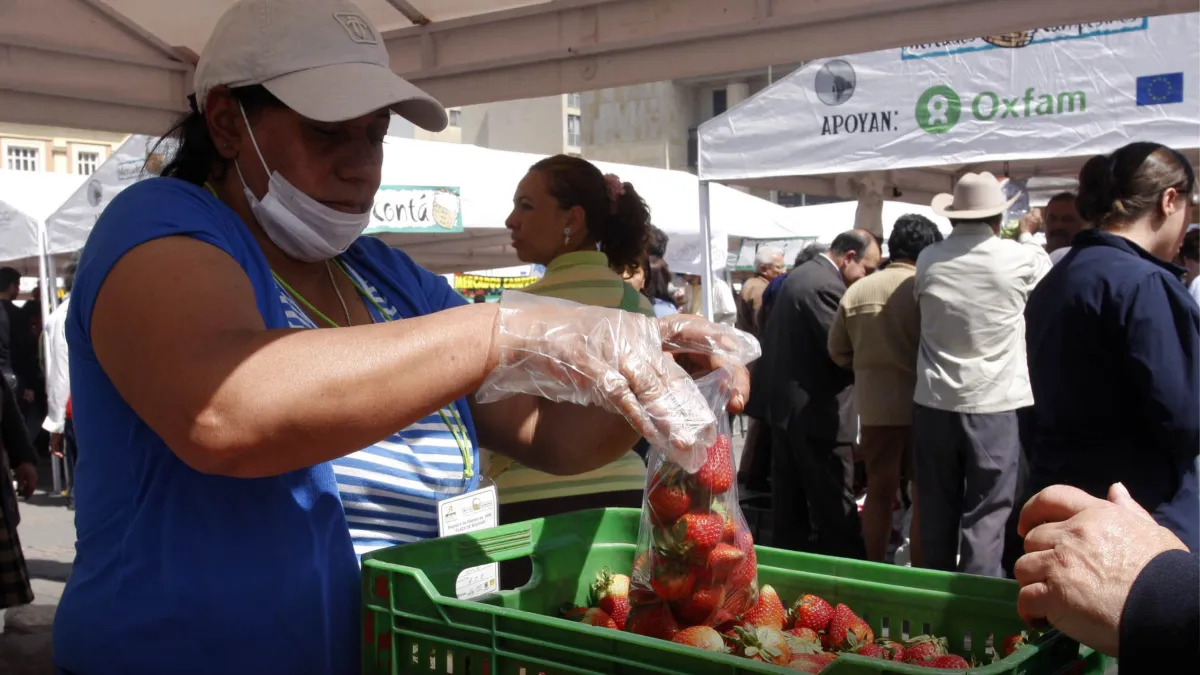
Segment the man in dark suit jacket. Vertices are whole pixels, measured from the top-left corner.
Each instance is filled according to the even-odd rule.
[[[827,349],[828,334],[846,287],[875,270],[880,261],[880,249],[874,237],[866,230],[852,230],[837,236],[828,251],[792,270],[782,286],[764,332],[763,355],[757,366],[770,372],[765,413],[772,432],[772,490],[775,547],[862,559],[865,553],[853,490],[853,447],[857,434],[857,416],[852,403],[853,373],[832,362]]]

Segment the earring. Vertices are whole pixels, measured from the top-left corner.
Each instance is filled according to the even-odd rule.
[[[571,231],[569,227],[565,227],[563,233],[564,231],[564,247],[568,247],[570,243]]]

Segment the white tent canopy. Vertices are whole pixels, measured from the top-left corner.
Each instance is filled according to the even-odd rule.
[[[820,243],[829,244],[840,234],[854,227],[857,204],[849,201],[835,203],[789,208],[785,216],[785,223],[801,237],[811,238]],[[951,228],[949,221],[935,214],[930,207],[894,201],[884,201],[882,211],[883,230],[882,235],[885,242],[890,235],[894,224],[902,215],[913,214],[924,216],[936,224],[943,235],[949,235]]]
[[[813,62],[699,129],[699,174],[704,179],[856,199],[866,195],[927,204],[934,194],[948,191],[962,172],[986,170],[1014,177],[1074,177],[1085,160],[1135,140],[1153,140],[1185,150],[1200,147],[1200,96],[1193,85],[1200,74],[1200,15],[1194,13],[1091,24],[1072,24],[970,40],[952,40]]]
[[[437,272],[485,269],[518,264],[503,223],[511,211],[512,197],[518,182],[541,155],[490,150],[469,145],[391,138],[386,141],[382,183],[373,216],[372,230],[391,245],[404,249],[419,263]],[[104,207],[122,190],[156,171],[164,159],[163,155],[149,156],[156,140],[146,136],[133,136],[53,213],[45,219],[52,256],[79,251]],[[699,233],[697,178],[684,172],[601,163],[597,166],[632,184],[651,207],[653,223],[670,234]],[[715,223],[724,232],[737,237],[768,238],[794,236],[782,222],[786,208],[721,185],[714,190],[712,202]],[[383,207],[397,189],[426,188],[432,191],[440,187],[456,189],[460,197],[461,231],[425,228],[420,232],[404,232],[413,222],[397,223],[394,211]]]
[[[5,265],[17,268],[25,275],[32,276],[37,272],[39,250],[37,234],[41,225],[76,189],[84,178],[78,175],[47,172],[29,172],[0,170],[0,201],[22,214],[33,223],[33,233],[28,236],[11,233],[6,229],[0,236],[0,260]]]
[[[381,28],[393,68],[447,104],[460,105],[552,95],[793,63],[830,55],[1051,25],[1194,10],[1194,0],[846,0],[834,4],[803,0],[557,0],[358,0],[358,6]],[[7,56],[0,69],[0,96],[4,121],[155,134],[163,133],[185,108],[193,64],[221,13],[233,0],[10,0],[0,3],[0,47]]]
[[[39,225],[37,221],[4,201],[0,200],[0,264],[10,265],[9,261],[18,260],[25,257],[25,252],[31,250],[36,251],[38,247]]]

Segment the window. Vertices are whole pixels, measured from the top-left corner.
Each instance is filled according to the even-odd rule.
[[[90,175],[94,173],[101,163],[99,152],[91,151],[78,151],[76,154],[76,173],[82,175]]]
[[[43,145],[39,143],[27,143],[7,141],[4,143],[5,149],[5,166],[8,170],[37,172],[42,170],[42,162],[41,158]]]
[[[569,114],[567,117],[567,144],[571,147],[581,147],[581,115]]]
[[[571,93],[567,95],[567,107],[573,109],[577,110],[581,109],[581,94],[577,93]]]
[[[727,110],[727,91],[723,88],[712,91],[713,118],[722,114]]]
[[[449,122],[449,126],[454,127],[461,127],[461,110],[457,109],[448,109]]]

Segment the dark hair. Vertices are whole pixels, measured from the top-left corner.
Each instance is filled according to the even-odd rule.
[[[828,251],[830,247],[820,242],[812,242],[803,248],[797,255],[792,266],[797,267],[809,261],[814,259],[819,255]]]
[[[662,300],[674,305],[675,303],[669,287],[672,280],[673,275],[664,259],[654,255],[649,255],[643,266],[645,279],[642,291],[643,295],[652,300]]]
[[[209,133],[205,117],[198,108],[193,94],[189,99],[191,111],[157,143],[149,155],[154,156],[166,140],[171,139],[176,146],[173,156],[162,168],[160,175],[179,179],[201,186],[211,177],[222,178],[228,164],[221,156]],[[232,88],[229,93],[242,105],[248,118],[253,119],[261,108],[269,106],[284,106],[282,102],[260,85]]]
[[[558,201],[560,208],[567,209],[578,206],[584,210],[588,234],[597,242],[614,270],[624,272],[638,267],[645,253],[650,232],[650,212],[646,203],[628,182],[621,183],[622,191],[614,200],[609,197],[608,181],[598,167],[582,158],[559,154],[542,160],[534,164],[529,170],[545,173],[549,194]]]
[[[1172,187],[1184,195],[1190,195],[1195,186],[1195,177],[1189,162],[1177,151],[1157,143],[1135,142],[1122,147],[1110,155],[1094,157],[1085,164],[1079,175],[1079,193],[1076,199],[1076,209],[1085,221],[1098,226],[1110,226],[1126,224],[1138,219],[1155,209],[1163,192]]]
[[[906,214],[898,218],[893,227],[888,239],[888,246],[889,260],[917,260],[920,252],[930,245],[942,241],[943,237],[937,226],[930,219],[918,214]]]
[[[1186,233],[1183,239],[1180,251],[1180,256],[1185,259],[1196,261],[1200,261],[1200,229],[1196,228],[1191,228]]]
[[[855,253],[857,257],[863,256],[874,240],[874,236],[861,230],[851,230],[840,234],[832,241],[829,250],[832,254],[839,255],[845,255],[851,252]]]
[[[655,226],[651,225],[645,252],[650,256],[661,258],[665,257],[669,241],[668,235],[660,229]]]
[[[2,267],[0,270],[0,291],[6,291],[14,284],[19,284],[21,277],[21,273],[13,267]]]
[[[1048,206],[1057,202],[1064,201],[1069,201],[1073,207],[1077,196],[1075,193],[1068,191],[1063,191],[1053,196],[1048,200],[1047,205]]]

